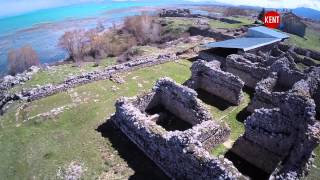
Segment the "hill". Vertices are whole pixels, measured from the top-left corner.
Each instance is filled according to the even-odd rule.
[[[310,8],[300,7],[301,8],[296,8],[292,10],[294,14],[295,14],[301,17],[309,18],[315,20],[320,20],[320,11],[315,10]]]

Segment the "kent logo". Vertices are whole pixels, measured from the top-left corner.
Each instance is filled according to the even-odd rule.
[[[270,11],[266,13],[265,14],[263,20],[265,26],[271,28],[278,28],[280,25],[280,14],[278,12],[274,11]]]

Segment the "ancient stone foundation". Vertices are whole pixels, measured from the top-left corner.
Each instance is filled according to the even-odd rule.
[[[130,139],[167,174],[170,178],[177,179],[238,179],[242,176],[228,159],[212,157],[207,150],[225,141],[228,137],[230,133],[230,129],[225,125],[219,124],[213,120],[203,104],[197,98],[197,93],[193,90],[177,84],[168,78],[164,78],[157,82],[152,92],[140,97],[130,98],[123,98],[117,101],[116,106],[116,112],[111,119],[121,130]],[[191,125],[188,129],[181,131],[176,130],[166,131],[159,123],[159,121],[165,121],[170,124],[174,124],[173,119],[167,115],[170,114]],[[166,110],[159,112],[159,106]]]
[[[229,55],[226,60],[226,71],[231,73],[239,77],[240,77],[241,80],[245,82],[245,85],[251,88],[255,88],[256,84],[263,78],[268,74],[268,68],[263,64],[260,62],[262,61],[260,57],[248,54],[241,55],[233,54],[234,55]]]
[[[231,104],[235,105],[239,105],[243,97],[242,89],[245,83],[238,77],[230,73],[222,71],[220,68],[220,61],[215,61],[207,62],[202,60],[198,60],[192,64],[191,71],[192,71],[192,75],[190,79],[187,84],[189,88],[196,89],[201,89],[207,92],[220,98],[225,100]]]
[[[310,168],[310,163],[312,160],[312,151],[316,148],[320,141],[320,122],[315,120],[315,105],[313,100],[308,97],[305,97],[298,94],[289,94],[286,96],[278,98],[282,103],[279,104],[279,108],[269,109],[260,109],[255,111],[245,122],[245,133],[241,139],[237,142],[233,148],[235,152],[252,163],[268,172],[272,172],[271,178],[276,179],[297,179],[303,177],[307,173]]]
[[[260,81],[257,85],[255,89],[255,94],[253,99],[248,109],[248,110],[252,112],[256,109],[265,108],[273,108],[278,107],[281,102],[281,97],[285,96],[292,91],[294,91],[294,85],[299,81],[307,77],[307,76],[294,68],[291,67],[289,60],[285,58],[281,58],[272,64],[270,68],[269,67],[270,74],[267,78]]]

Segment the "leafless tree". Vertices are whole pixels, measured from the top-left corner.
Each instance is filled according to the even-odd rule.
[[[123,29],[134,36],[139,44],[143,45],[156,42],[160,40],[162,31],[162,28],[160,24],[156,22],[156,17],[148,15],[144,13],[145,14],[143,14],[139,16],[135,16],[127,17],[124,22],[124,26]]]
[[[8,54],[8,70],[9,74],[14,75],[18,73],[20,73],[26,70],[32,66],[39,65],[39,59],[37,54],[34,50],[30,45],[26,45],[21,48],[17,49],[11,49]]]
[[[69,54],[71,59],[75,62],[81,62],[86,54],[88,53],[89,49],[88,45],[89,41],[86,30],[81,29],[80,30],[76,30],[65,32],[65,34],[60,38],[59,43],[60,47],[64,48]]]

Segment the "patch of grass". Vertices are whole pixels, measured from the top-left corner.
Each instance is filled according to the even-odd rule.
[[[199,20],[198,18],[179,18],[181,17],[175,18],[170,18],[164,18],[165,20],[168,24],[168,26],[166,26],[166,31],[169,32],[176,34],[180,34],[186,32],[191,26],[195,24],[195,22]],[[218,20],[208,19],[209,26],[212,28],[239,28],[243,26],[244,25],[252,24],[254,21],[250,19],[243,17],[236,17],[238,18],[233,17],[229,17],[227,18],[232,19],[242,22],[233,24],[222,22]]]
[[[232,24],[223,22],[216,20],[211,20],[210,19],[209,24],[211,28],[239,28],[243,26],[244,25],[248,25],[253,23],[254,21],[244,17],[228,17],[229,19],[233,19],[241,22],[242,23],[238,23]]]
[[[172,33],[174,35],[179,35],[187,31],[193,24],[195,19],[189,18],[173,18],[169,17],[171,18],[163,18],[167,23],[168,24],[165,28],[165,32],[168,33]]]
[[[224,110],[220,110],[217,108],[212,106],[208,106],[215,119],[219,119],[222,122],[224,122],[228,124],[228,125],[231,129],[231,133],[229,141],[230,145],[238,139],[244,132],[245,131],[243,121],[239,116],[245,109],[248,105],[250,101],[250,97],[248,93],[244,93],[244,97],[241,104],[238,106],[231,106]],[[222,144],[212,149],[211,152],[214,155],[222,155],[226,153],[229,149],[231,147],[226,147],[226,146]]]
[[[319,51],[320,51],[320,32],[318,32],[314,30],[308,28],[307,27],[305,36],[304,38],[296,35],[290,34],[288,34],[290,37],[288,41],[289,44],[296,45],[300,47],[314,50]]]
[[[227,148],[222,144],[219,144],[218,146],[213,149],[212,148],[211,154],[216,157],[221,156],[219,155],[223,155],[227,152]]]

